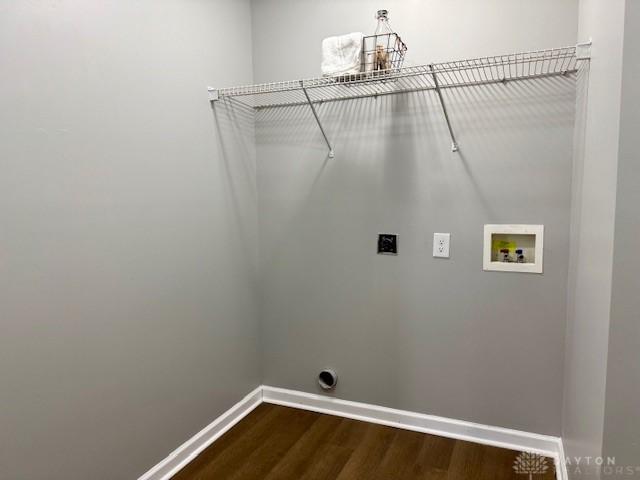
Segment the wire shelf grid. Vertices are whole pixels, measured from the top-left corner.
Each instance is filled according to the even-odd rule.
[[[214,100],[232,98],[254,108],[264,108],[307,104],[309,100],[314,103],[318,103],[399,93],[460,87],[569,74],[576,72],[578,62],[587,58],[577,57],[575,46],[542,50],[445,62],[363,73],[352,79],[346,80],[342,77],[322,77],[240,86],[209,90],[215,93]]]

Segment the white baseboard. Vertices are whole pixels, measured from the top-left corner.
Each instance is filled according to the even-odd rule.
[[[554,458],[557,480],[568,480],[562,441],[559,437],[543,435],[447,418],[340,399],[320,395],[268,386],[260,386],[218,418],[183,444],[137,480],[168,480],[222,435],[263,402],[343,417],[451,438],[515,450],[532,452]]]
[[[180,446],[154,467],[141,476],[138,480],[168,480],[196,457],[205,449],[248,414],[262,403],[262,388],[261,385],[203,429]]]
[[[567,465],[563,443],[561,438],[559,438],[558,450],[558,454],[555,458],[556,462],[556,476],[557,480],[569,480],[568,470],[567,469]]]
[[[263,386],[263,402],[307,410],[415,431],[509,449],[536,453],[554,458],[558,480],[567,480],[561,439],[556,437],[491,426],[447,418],[338,399],[332,397],[273,387]]]

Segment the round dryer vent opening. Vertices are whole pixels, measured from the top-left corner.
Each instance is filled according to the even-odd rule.
[[[338,380],[337,374],[333,370],[329,369],[324,369],[319,373],[318,377],[318,381],[321,388],[325,390],[329,390],[334,389],[336,385]]]

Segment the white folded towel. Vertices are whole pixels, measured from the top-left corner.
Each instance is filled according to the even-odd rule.
[[[359,32],[355,32],[346,35],[329,37],[324,39],[322,43],[322,52],[323,56],[321,68],[323,76],[336,76],[360,73],[361,64],[361,57],[363,34]]]

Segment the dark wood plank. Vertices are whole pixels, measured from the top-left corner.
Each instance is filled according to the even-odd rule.
[[[321,445],[314,457],[310,459],[309,466],[300,480],[334,480],[340,473],[362,439],[369,427],[368,423],[347,419],[342,419],[340,425],[324,445]]]
[[[211,463],[229,448],[233,448],[236,443],[241,441],[244,436],[248,435],[251,437],[256,436],[257,430],[266,428],[260,426],[263,422],[267,425],[276,427],[273,419],[278,417],[278,409],[274,409],[271,405],[263,403],[255,409],[241,421],[205,450],[184,468],[175,475],[172,480],[187,480],[200,479],[204,480],[208,477],[203,473]]]
[[[232,480],[246,480],[263,479],[314,422],[318,421],[318,415],[308,411],[288,409],[283,413],[284,421],[276,424],[275,428],[271,427],[265,436],[260,435],[256,443],[258,447],[249,452],[238,448],[232,462],[225,462],[220,459],[215,460],[209,467],[208,478],[228,478]]]
[[[453,452],[456,444],[456,440],[451,439],[428,434],[424,434],[422,447],[411,475],[409,478],[417,480],[437,480],[447,478]]]
[[[340,418],[334,416],[322,415],[318,419],[312,426],[286,454],[269,473],[264,480],[286,480],[294,478],[301,478],[310,465],[311,461],[323,445],[327,444],[328,440],[335,432],[341,422]]]
[[[396,434],[396,430],[392,428],[378,425],[371,424],[367,430],[362,440],[353,453],[341,471],[336,480],[371,480],[380,463],[384,457]]]
[[[452,455],[449,470],[449,479],[454,480],[478,480],[483,464],[485,451],[484,446],[479,444],[457,440]]]
[[[207,480],[213,478],[232,478],[232,474],[245,467],[255,451],[259,449],[263,452],[266,444],[272,444],[278,440],[277,435],[282,436],[291,425],[301,434],[307,426],[317,418],[315,414],[294,409],[276,408],[270,405],[260,405],[268,409],[267,413],[256,421],[254,417],[248,416],[202,453],[196,460],[199,460],[197,470],[188,469],[196,462],[193,462],[172,478],[180,480]],[[251,423],[247,431],[240,435],[235,434],[234,430],[247,421]],[[266,459],[255,461],[256,465],[260,467]],[[228,440],[227,435],[231,435],[235,438]],[[218,446],[219,442],[224,443]],[[300,425],[302,420],[304,424]]]
[[[489,447],[485,446],[485,461],[483,462],[482,469],[479,476],[480,480],[511,480],[519,477],[522,479],[527,476],[518,475],[513,468],[516,455],[520,452],[506,450],[493,447]],[[536,476],[536,480],[541,477]]]
[[[383,459],[371,480],[386,480],[393,478],[403,479],[413,477],[417,459],[422,449],[424,438],[424,434],[412,431],[396,430],[396,433]]]
[[[482,467],[482,471],[480,475],[480,480],[523,480],[528,478],[528,475],[519,474],[514,469],[514,463],[517,457],[522,452],[494,447],[485,446],[485,455],[486,459]],[[548,458],[546,462],[547,469],[545,473],[533,475],[536,480],[555,480],[555,473],[554,462],[552,458]]]
[[[461,441],[285,407],[262,404],[175,476],[174,480],[443,480],[522,480],[524,475],[515,473],[513,466],[519,452]],[[549,469],[542,475],[535,475],[538,480],[553,480],[555,476],[553,460],[548,458]]]

